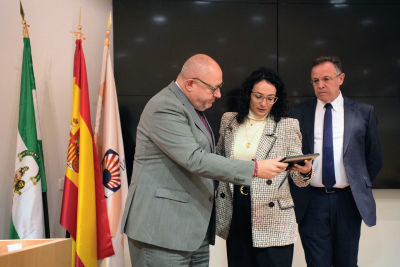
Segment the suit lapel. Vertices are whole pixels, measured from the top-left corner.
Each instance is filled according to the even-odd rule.
[[[311,154],[314,153],[314,132],[315,116],[315,112],[317,103],[317,99],[316,98],[312,101],[308,102],[307,107],[305,110],[303,120],[305,126],[305,130],[306,136],[303,136],[303,138],[307,138],[309,146],[309,150]]]
[[[214,143],[213,138],[210,134],[201,120],[199,116],[183,91],[178,87],[174,81],[173,80],[169,86],[168,86],[170,89],[177,97],[182,103],[188,111],[192,117],[196,125],[204,134],[207,137],[213,152],[215,147]],[[211,128],[210,125],[209,127],[212,134]],[[203,113],[204,119],[205,117]]]
[[[354,105],[353,107],[354,101],[344,96],[344,128],[343,149],[343,156],[346,153],[349,143],[353,130],[354,123],[356,115],[356,111]]]
[[[233,147],[236,135],[236,134],[239,124],[237,123],[236,116],[235,116],[228,122],[228,126],[224,129],[224,133],[225,147],[224,146],[225,153],[225,157],[229,158],[233,158]],[[229,183],[230,190],[233,197],[234,189],[234,185],[231,183]]]
[[[228,126],[224,129],[225,151],[225,157],[232,158],[233,158],[233,147],[235,140],[236,134],[239,124],[237,123],[236,116],[234,118],[233,117],[229,123],[228,121]]]
[[[267,119],[266,125],[262,134],[257,150],[256,154],[256,158],[258,161],[262,160],[267,159],[271,150],[273,145],[274,145],[276,138],[275,133],[276,129],[276,124],[274,120],[273,120],[271,116],[268,116]]]

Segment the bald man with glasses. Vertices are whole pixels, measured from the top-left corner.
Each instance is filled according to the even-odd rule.
[[[376,224],[376,206],[372,191],[372,183],[380,171],[383,165],[382,152],[378,129],[378,122],[373,106],[368,104],[353,100],[343,95],[340,90],[345,78],[339,58],[332,56],[324,56],[316,59],[313,63],[311,74],[311,82],[317,99],[290,108],[290,116],[299,120],[302,137],[302,149],[304,154],[315,153],[322,154],[312,162],[315,169],[315,177],[308,187],[300,188],[291,184],[291,192],[295,205],[296,218],[299,225],[299,231],[308,267],[330,267],[334,266],[349,267],[357,267],[357,262],[362,219],[369,228]]]
[[[122,229],[128,236],[132,265],[136,267],[153,266],[171,267],[180,266],[209,266],[209,244],[215,244],[215,213],[214,198],[218,180],[239,185],[250,186],[253,177],[269,179],[284,171],[288,164],[279,162],[279,158],[275,159],[252,162],[230,159],[213,154],[215,150],[215,142],[212,130],[205,117],[203,111],[211,107],[214,101],[222,96],[220,90],[223,84],[222,72],[218,64],[210,56],[200,54],[189,58],[184,64],[178,77],[149,101],[142,113],[137,130],[136,146],[132,177],[122,221]]]

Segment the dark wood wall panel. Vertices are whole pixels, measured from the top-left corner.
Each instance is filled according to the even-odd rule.
[[[286,4],[279,7],[279,71],[288,86],[290,95],[313,95],[313,89],[309,82],[310,78],[312,60],[322,55],[335,55],[341,58],[346,76],[342,89],[347,96],[389,96],[400,97],[400,39],[399,34],[393,34],[400,32],[400,21],[398,17],[400,13],[400,5],[349,5],[338,8],[334,5]]]
[[[270,67],[278,72],[287,86],[290,104],[294,105],[312,99],[314,95],[310,81],[310,67],[313,60],[320,55],[337,55],[342,59],[346,76],[342,91],[345,95],[374,105],[377,113],[384,154],[384,168],[374,183],[374,188],[400,188],[400,168],[398,164],[400,147],[400,70],[400,19],[400,0],[349,0],[345,1],[317,0],[213,0],[206,1],[159,0],[115,0],[113,4],[114,14],[114,49],[115,73],[129,177],[132,169],[135,146],[136,129],[143,109],[149,99],[176,78],[184,61],[196,53],[207,53],[220,64],[223,71],[225,84],[222,89],[222,97],[205,113],[218,140],[221,115],[225,112],[235,110],[237,92],[243,80],[254,70],[262,66]]]

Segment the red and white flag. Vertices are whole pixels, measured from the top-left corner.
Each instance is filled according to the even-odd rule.
[[[96,116],[94,137],[99,159],[102,169],[103,185],[112,240],[115,255],[104,259],[101,266],[120,267],[125,266],[124,247],[124,239],[127,237],[121,233],[121,219],[128,191],[128,186],[124,150],[117,97],[116,88],[110,54],[108,37],[104,46],[101,76]]]

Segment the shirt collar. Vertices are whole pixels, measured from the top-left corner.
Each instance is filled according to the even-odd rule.
[[[266,119],[269,114],[269,113],[262,117],[260,117],[256,115],[249,109],[249,112],[248,117],[250,120],[259,121],[265,121]]]
[[[182,92],[184,91],[182,89],[177,82],[176,80],[175,83]]]
[[[340,93],[336,99],[331,102],[331,103],[333,110],[337,111],[344,103],[344,99],[341,93],[341,91],[339,91]],[[320,108],[324,108],[326,104],[326,103],[318,99],[317,100],[317,107]]]

